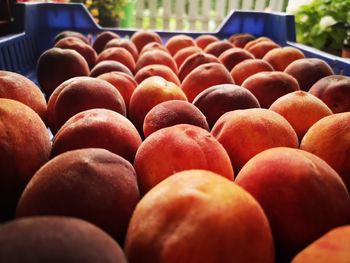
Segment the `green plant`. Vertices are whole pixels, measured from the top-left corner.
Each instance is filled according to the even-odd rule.
[[[115,27],[124,14],[123,11],[125,5],[127,4],[128,0],[73,0],[70,2],[77,2],[84,3],[92,15],[92,16],[96,18],[97,22],[102,26],[111,27]]]
[[[297,36],[297,41],[309,45],[313,46],[319,49],[328,49],[341,50],[342,47],[347,37],[347,34],[350,29],[350,0],[314,0],[309,4],[300,6],[296,12],[295,17]]]

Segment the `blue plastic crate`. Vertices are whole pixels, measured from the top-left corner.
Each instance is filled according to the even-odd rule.
[[[37,4],[16,4],[17,24],[24,29],[21,33],[0,38],[0,69],[14,71],[27,76],[35,82],[36,78],[35,70],[36,62],[41,53],[52,46],[54,38],[60,32],[66,30],[71,30],[80,32],[86,35],[90,35],[92,39],[100,32],[104,30],[110,30],[117,33],[122,36],[129,37],[136,31],[132,29],[103,28],[96,24],[88,10],[81,4],[35,3]],[[289,45],[298,48],[308,57],[315,57],[323,59],[332,67],[336,74],[341,74],[350,76],[350,61],[295,42],[295,31],[294,16],[282,13],[272,13],[248,11],[233,11],[225,20],[216,32],[211,33],[222,39],[226,38],[235,33],[241,32],[250,33],[256,36],[265,36],[269,37],[281,45]],[[185,33],[180,31],[157,31],[165,42],[170,37],[176,34]],[[209,32],[184,32],[193,37]]]

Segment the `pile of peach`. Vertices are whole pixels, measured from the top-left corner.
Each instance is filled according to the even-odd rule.
[[[350,262],[350,77],[335,74],[330,66],[321,59],[307,58],[297,48],[280,46],[271,39],[238,33],[223,41],[212,35],[202,35],[195,38],[181,34],[175,35],[164,42],[156,32],[138,30],[128,39],[109,31],[102,32],[92,41],[78,32],[66,31],[57,35],[53,47],[42,54],[37,62],[37,77],[40,88],[32,81],[16,73],[0,70],[0,221],[0,262],[113,262],[146,263],[307,262]]]

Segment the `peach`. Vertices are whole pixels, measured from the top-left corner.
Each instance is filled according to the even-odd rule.
[[[233,48],[231,48],[223,52],[219,57],[219,59],[223,65],[227,68],[228,71],[231,71],[235,65],[239,64],[238,63],[243,61],[247,59],[252,59],[255,57],[252,54],[244,49],[235,47]]]
[[[122,72],[127,74],[132,77],[133,77],[133,73],[131,72],[129,68],[120,62],[111,60],[104,60],[106,61],[102,61],[96,64],[90,73],[90,77],[97,77],[105,73],[111,72],[113,71]]]
[[[216,42],[214,41],[219,41],[219,37],[218,39],[215,35],[206,34],[202,34],[195,38],[195,42],[197,46],[201,48],[202,50],[206,48],[205,47],[211,43]]]
[[[143,195],[161,181],[177,172],[193,169],[202,169],[212,171],[233,181],[234,175],[229,157],[222,145],[205,129],[189,124],[178,124],[173,126],[167,127],[154,132],[145,139],[140,146],[135,156],[134,167],[137,175],[140,192]]]
[[[327,76],[335,74],[332,69],[325,61],[317,58],[303,58],[294,61],[288,65],[284,71],[294,77],[298,82],[301,90],[308,91],[312,86],[314,84],[319,80]]]
[[[66,30],[61,32],[55,36],[54,43],[55,44],[60,40],[66,37],[74,37],[81,40],[82,41],[87,44],[89,44],[89,41],[87,37],[81,33],[79,32]]]
[[[183,81],[186,76],[193,70],[199,66],[206,63],[216,62],[217,63],[221,63],[218,58],[213,55],[202,52],[198,52],[193,54],[186,58],[179,69],[178,73],[179,81]]]
[[[315,263],[325,263],[332,262],[345,263],[350,261],[350,253],[349,255],[350,247],[350,226],[349,225],[337,227],[329,231],[304,249],[296,255],[296,256],[292,261],[292,263],[300,263],[304,262]]]
[[[14,72],[0,70],[0,98],[4,98],[11,99],[18,101],[28,106],[36,112],[45,123],[46,120],[46,114],[47,106],[45,98],[43,94],[39,88],[36,84],[26,77]]]
[[[146,44],[139,53],[139,55],[141,55],[147,51],[157,49],[164,51],[169,54],[170,54],[169,50],[162,44],[157,42],[151,42],[147,44]]]
[[[166,263],[183,262],[214,262],[227,263],[231,262],[270,263],[274,262],[274,248],[271,231],[266,217],[259,204],[242,188],[213,172],[202,170],[189,170],[174,174],[150,190],[138,204],[133,215],[128,229],[125,250],[129,263],[140,262]]]
[[[45,125],[37,113],[29,107],[22,103],[11,99],[0,98],[0,121],[1,125],[0,134],[0,191],[0,221],[11,219],[13,217],[15,208],[20,195],[28,181],[41,166],[48,161],[50,157],[51,145],[49,134]]]
[[[260,59],[264,57],[269,51],[274,49],[276,48],[280,48],[280,45],[269,39],[264,39],[264,38],[257,41],[252,41],[248,43],[247,44],[244,48],[249,52],[255,56],[253,57]]]
[[[302,150],[283,147],[269,149],[253,157],[240,171],[235,182],[253,195],[265,212],[270,223],[277,253],[277,262],[289,262],[301,250],[328,231],[335,227],[350,223],[350,198],[345,186],[338,174],[325,162],[316,156]]]
[[[49,118],[52,125],[50,127],[53,133],[56,133],[61,126],[72,116],[82,111],[95,108],[103,108],[112,110],[126,116],[126,107],[122,96],[118,90],[111,84],[105,80],[88,77],[77,77],[67,83],[63,83],[64,88],[58,87],[59,91],[50,97],[50,109],[47,113],[51,115]]]
[[[294,61],[300,59],[305,58],[305,56],[302,51],[296,48],[286,46],[288,47],[283,47],[275,48],[271,50],[264,55],[263,59],[270,63],[275,70],[278,71],[284,71],[288,65],[292,63]]]
[[[63,125],[54,138],[53,142],[51,155],[55,156],[71,150],[86,148],[102,148],[110,151],[124,158],[130,162],[133,162],[135,154],[142,141],[140,136],[133,124],[124,116],[116,112],[106,109],[93,109],[81,112],[75,115],[71,118]]]
[[[44,94],[48,97],[50,96],[54,89],[67,79],[78,76],[85,76],[89,75],[89,66],[84,57],[74,50],[70,49],[51,48],[42,53],[38,60],[37,67],[37,76],[40,87]]]
[[[123,263],[127,263],[124,253],[118,244],[107,234],[99,228],[92,224],[80,219],[67,217],[47,216],[30,217],[18,219],[4,224],[0,227],[0,261],[5,262],[25,262],[29,263],[40,262],[50,262],[54,263],[59,262],[101,262],[110,263],[114,262]]]
[[[235,85],[231,84],[222,84],[213,86],[203,91],[194,99],[192,103],[205,115],[207,120],[210,127],[213,127],[216,122],[224,113],[235,110],[239,109],[256,108],[260,108],[260,104],[254,95],[248,90],[240,86]]]
[[[112,72],[104,73],[96,78],[104,80],[111,84],[119,91],[123,98],[125,103],[126,109],[128,109],[131,96],[137,85],[137,83],[134,79],[134,78],[127,74],[123,72],[118,72],[116,71]]]
[[[209,44],[205,47],[204,52],[208,53],[206,54],[211,54],[217,57],[219,57],[225,50],[235,47],[229,41],[225,40],[220,40]]]
[[[156,42],[162,44],[162,40],[159,35],[159,34],[153,31],[139,30],[140,31],[136,31],[131,37],[131,41],[134,43],[138,50],[140,52],[145,45],[152,42]]]
[[[98,148],[85,148],[66,152],[57,156],[41,167],[31,179],[22,194],[17,207],[16,216],[21,217],[47,215],[67,216],[81,218],[94,224],[108,233],[122,244],[124,240],[127,227],[132,214],[140,197],[134,168],[128,161],[118,155],[104,149]]]
[[[186,96],[180,87],[173,83],[168,81],[161,77],[157,76],[153,76],[146,79],[141,83],[137,86],[131,97],[129,105],[129,117],[130,119],[141,134],[143,129],[143,125],[144,119],[146,115],[153,107],[162,102],[170,100],[183,100],[187,101]]]
[[[199,47],[195,46],[190,46],[185,48],[184,48],[180,50],[174,55],[174,59],[178,67],[179,68],[188,57],[193,54],[200,52],[201,50]]]
[[[231,35],[228,40],[228,41],[232,43],[235,47],[244,48],[247,43],[256,39],[252,34],[246,33],[237,33],[232,35]]]
[[[201,92],[212,86],[222,84],[235,84],[229,72],[222,64],[213,62],[215,63],[209,63],[203,64],[199,66],[190,72],[184,79],[181,87],[190,102],[192,102],[195,97]]]
[[[310,88],[309,93],[317,97],[327,104],[330,109],[335,113],[347,112],[350,111],[350,77],[341,75],[334,75],[328,76],[323,78],[318,81]]]
[[[332,114],[332,112],[326,104],[316,97],[304,91],[297,91],[290,93],[283,96],[278,99],[271,105],[269,109],[274,111],[278,113],[284,117],[291,125],[295,131],[300,141],[311,126],[319,120],[323,118]]]
[[[117,39],[113,39],[106,43],[108,44],[105,45],[105,49],[107,49],[111,47],[120,47],[124,48],[130,52],[134,59],[134,61],[137,61],[139,53],[134,43],[129,39],[124,38],[121,38]]]
[[[98,56],[96,62],[98,63],[104,61],[116,61],[121,63],[127,67],[133,74],[135,71],[136,64],[134,59],[130,52],[126,49],[121,47],[112,47],[102,51]]]
[[[196,44],[192,37],[182,34],[178,34],[169,38],[166,43],[165,46],[169,51],[172,56],[173,56],[180,50],[187,47],[192,46],[196,46]]]
[[[203,114],[197,107],[190,103],[186,101],[178,100],[169,100],[161,103],[157,105],[150,110],[145,117],[143,125],[143,132],[146,138],[152,133],[160,129],[167,127],[173,126],[177,124],[189,124],[197,126],[207,130],[209,130],[208,124],[206,118]]]
[[[302,149],[310,152],[318,156],[327,162],[332,167],[336,170],[343,180],[349,191],[350,188],[350,157],[349,153],[350,141],[350,112],[343,113],[339,113],[328,116],[321,119],[312,126],[310,128],[304,136],[299,147]]]
[[[244,47],[244,49],[247,49],[258,43],[266,41],[274,42],[271,38],[263,36],[261,37],[259,37],[253,40],[248,42]]]
[[[297,136],[293,128],[284,117],[270,110],[257,108],[238,110],[228,112],[222,115],[215,124],[211,132],[224,147],[230,157],[235,172],[238,173],[241,169],[252,157],[261,152],[270,148],[279,147],[289,147],[298,148],[299,145]]]
[[[150,50],[140,55],[138,61],[136,62],[136,66],[135,71],[137,72],[144,67],[150,65],[158,64],[168,66],[176,75],[178,71],[178,70],[177,66],[172,56],[164,51],[157,49],[153,49],[155,50]]]
[[[72,49],[76,51],[83,56],[88,64],[90,69],[95,65],[97,57],[97,54],[95,50],[88,44],[75,37],[66,37],[56,42],[55,47],[63,49]]]
[[[245,79],[257,73],[265,71],[274,71],[273,67],[267,62],[261,59],[246,59],[239,63],[233,67],[230,73],[232,77],[237,85],[242,85]]]
[[[142,68],[136,73],[135,77],[135,81],[139,84],[144,80],[149,77],[154,76],[158,76],[162,77],[168,81],[172,82],[177,85],[180,86],[180,82],[177,76],[173,71],[172,69],[167,66],[159,64],[151,64],[153,65],[149,65]]]
[[[111,40],[120,38],[120,36],[118,34],[111,31],[104,31],[100,33],[96,36],[96,37],[93,44],[93,47],[98,54],[104,50],[106,44]]]
[[[297,80],[288,74],[283,72],[277,71],[270,72],[260,72],[253,75],[247,78],[241,85],[249,90],[255,95],[259,102],[262,108],[269,108],[273,102],[282,96],[295,91],[300,90]]]

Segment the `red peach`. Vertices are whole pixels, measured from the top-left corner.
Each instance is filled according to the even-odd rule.
[[[179,124],[177,125],[161,129],[153,133],[146,138],[140,146],[135,157],[134,166],[137,176],[141,195],[143,195],[161,181],[177,172],[193,169],[205,169],[216,173],[233,181],[234,175],[229,157],[221,144],[207,131],[199,127],[187,124]]]
[[[240,86],[235,85],[231,84],[222,84],[213,86],[199,93],[197,97],[193,100],[193,104],[205,115],[207,120],[210,127],[213,127],[216,122],[224,113],[235,110],[239,109],[256,108],[260,108],[260,104],[254,95],[248,90]]]
[[[262,108],[269,108],[273,102],[282,96],[295,91],[300,90],[297,80],[292,77],[286,73],[278,71],[274,71],[270,72],[260,72],[253,75],[247,78],[241,85],[249,90],[255,95],[259,102]]]
[[[181,87],[190,102],[192,102],[195,97],[201,92],[215,85],[224,84],[235,84],[229,72],[222,64],[218,63],[207,63],[199,66],[190,72],[185,78],[182,83]]]
[[[235,172],[239,172],[242,167],[254,156],[259,153],[270,148],[279,147],[289,147],[298,148],[299,145],[297,136],[293,128],[284,117],[270,110],[257,108],[238,110],[228,112],[222,115],[215,124],[211,132],[225,148],[229,155]]]
[[[178,100],[169,100],[161,103],[157,105],[150,110],[145,117],[143,125],[143,132],[146,138],[152,133],[160,129],[167,127],[173,126],[177,124],[189,124],[197,126],[207,130],[209,130],[208,124],[206,118],[203,114],[197,107],[190,103],[186,101]]]
[[[254,196],[265,212],[270,223],[277,253],[277,262],[288,262],[302,249],[334,227],[350,223],[350,198],[345,186],[338,174],[325,162],[316,156],[301,150],[283,147],[269,149],[253,157],[242,169],[238,175],[235,182]]]
[[[243,82],[249,77],[257,73],[265,71],[274,71],[273,67],[267,62],[265,60],[259,59],[246,59],[239,63],[233,67],[230,73],[234,80],[237,85],[242,85]]]

